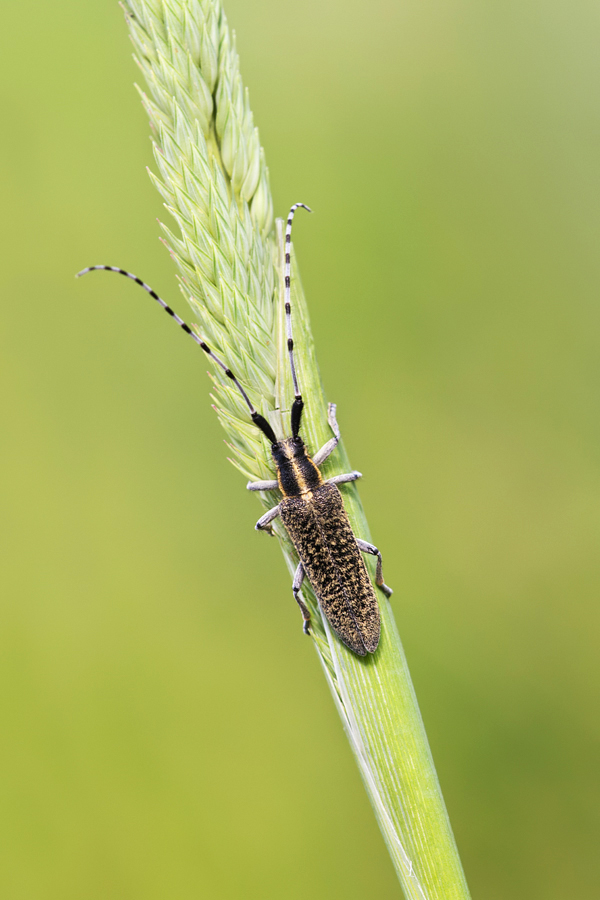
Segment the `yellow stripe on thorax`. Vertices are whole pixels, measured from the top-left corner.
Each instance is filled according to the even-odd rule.
[[[298,464],[297,460],[293,459],[291,462],[292,468],[296,482],[300,491],[300,493],[304,495],[308,491],[305,477],[301,470],[300,466]]]
[[[298,459],[288,457],[289,465],[292,472],[287,471],[292,477],[294,482],[293,495],[300,495],[309,501],[312,497],[312,492],[315,485],[314,480],[315,474],[319,484],[323,482],[319,470],[309,458],[305,457]],[[307,478],[307,468],[312,476],[312,487],[310,487]],[[280,489],[285,494],[279,472],[277,472]],[[292,492],[287,491],[288,495]]]

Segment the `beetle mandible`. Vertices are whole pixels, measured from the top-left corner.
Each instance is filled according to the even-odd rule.
[[[270,424],[253,406],[246,392],[231,370],[152,288],[132,273],[117,267],[102,265],[88,267],[79,272],[76,278],[95,270],[112,271],[130,278],[146,290],[219,367],[236,386],[248,407],[252,420],[269,441],[277,476],[276,480],[249,482],[246,489],[253,491],[281,490],[282,501],[257,520],[256,529],[271,532],[273,520],[280,518],[297,552],[299,559],[292,586],[293,594],[302,612],[304,633],[309,634],[310,613],[301,596],[303,578],[308,577],[323,613],[334,631],[346,646],[359,656],[377,651],[380,635],[380,617],[377,599],[361,554],[365,553],[377,556],[376,583],[388,598],[393,592],[383,580],[381,554],[377,547],[356,537],[353,532],[337,485],[355,481],[362,475],[356,471],[338,475],[324,481],[319,468],[335,449],[340,439],[335,404],[328,404],[328,421],[334,436],[311,457],[299,433],[304,405],[294,362],[291,308],[291,264],[290,251],[292,224],[296,210],[301,207],[310,212],[309,206],[297,202],[291,207],[286,224],[284,290],[287,346],[295,398],[291,408],[291,437],[278,440]]]

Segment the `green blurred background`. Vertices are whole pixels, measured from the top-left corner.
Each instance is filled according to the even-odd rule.
[[[327,392],[336,402],[351,461],[366,474],[361,490],[375,539],[383,549],[393,601],[473,900],[590,900],[600,895],[598,766],[600,537],[600,12],[594,2],[437,0],[297,0],[226,0],[268,161],[278,215],[299,199],[317,211],[297,229],[296,240]],[[132,285],[108,275],[76,283],[73,274],[88,263],[120,264],[140,274],[183,312],[170,260],[157,241],[161,204],[143,169],[151,160],[147,123],[131,82],[138,78],[121,14],[115,2],[3,3],[0,39],[1,171],[1,339],[0,896],[13,900],[127,900],[399,898],[400,892],[309,640],[305,640],[278,547],[252,530],[260,508],[230,464],[209,402],[205,360]]]

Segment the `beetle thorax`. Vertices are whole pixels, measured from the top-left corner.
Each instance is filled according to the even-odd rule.
[[[285,439],[273,445],[271,449],[273,458],[277,468],[277,476],[280,489],[286,497],[304,497],[308,499],[312,491],[322,483],[322,478],[317,467],[307,453],[302,439],[298,436]]]

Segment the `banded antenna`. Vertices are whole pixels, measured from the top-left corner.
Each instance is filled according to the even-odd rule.
[[[92,271],[101,270],[111,271],[124,276],[132,280],[142,287],[177,323],[200,347],[205,353],[215,361],[225,374],[236,386],[248,407],[254,424],[258,427],[272,444],[277,444],[277,439],[272,429],[267,421],[253,406],[243,387],[230,369],[209,347],[170,307],[152,288],[135,275],[121,268],[104,265],[97,265],[82,269],[76,276],[78,278]]]
[[[285,307],[287,346],[289,354],[294,393],[295,397],[291,412],[291,429],[293,438],[298,436],[303,406],[303,401],[298,382],[293,353],[293,341],[291,311],[291,262],[290,251],[292,224],[296,210],[301,207],[309,212],[313,211],[303,203],[296,203],[291,207],[286,224],[285,241]]]

